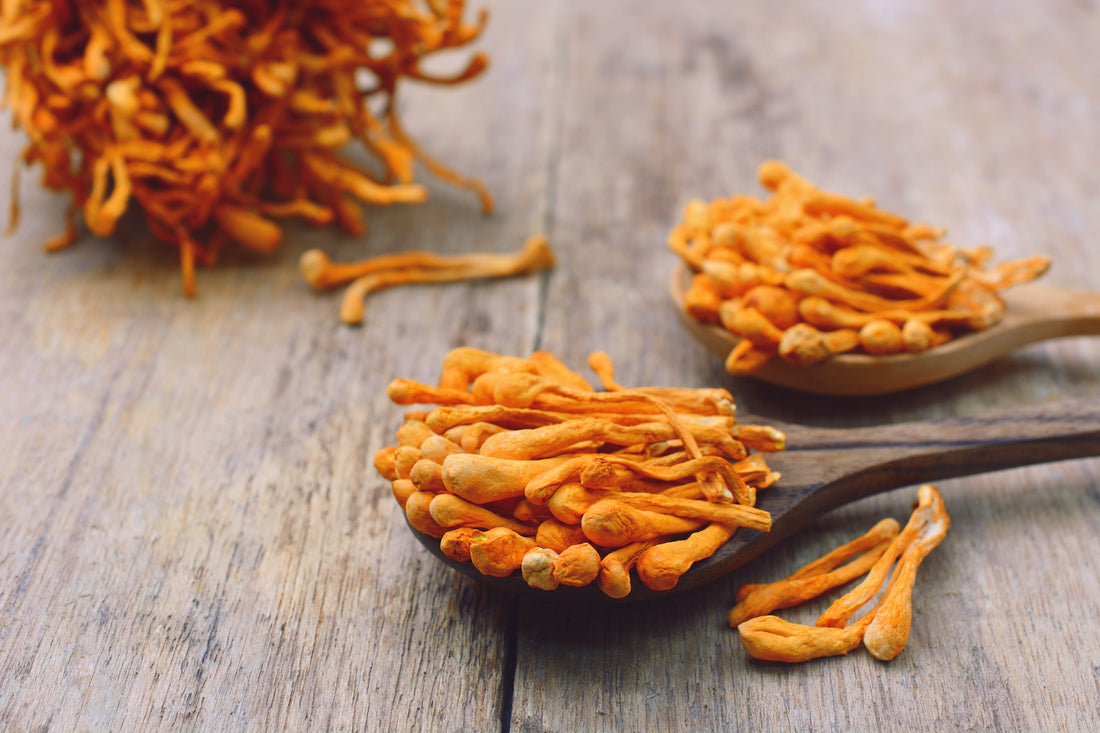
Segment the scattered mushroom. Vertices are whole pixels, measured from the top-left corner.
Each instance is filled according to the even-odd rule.
[[[862,643],[875,658],[888,662],[901,652],[908,640],[912,618],[911,593],[918,565],[944,538],[951,522],[939,493],[933,486],[925,484],[918,488],[918,503],[904,529],[900,531],[894,519],[884,519],[867,533],[807,565],[785,579],[768,584],[743,586],[736,595],[737,605],[729,612],[728,623],[737,629],[745,649],[752,657],[771,661],[800,662],[819,657],[848,654]],[[864,580],[837,600],[810,627],[768,615],[774,610],[792,607],[865,574]],[[877,595],[892,567],[894,572],[874,607],[855,622],[847,623],[854,614]]]
[[[507,277],[530,273],[554,266],[554,256],[547,239],[541,236],[531,236],[521,251],[513,255],[502,255],[482,253],[445,257],[422,252],[413,252],[402,255],[387,255],[347,265],[333,265],[320,250],[310,250],[301,255],[300,268],[307,282],[318,288],[334,287],[351,279],[340,308],[340,317],[343,322],[352,325],[361,323],[364,316],[364,300],[368,294],[384,289],[405,284],[452,282],[464,280]],[[415,262],[428,262],[424,265],[406,264]]]
[[[738,603],[728,614],[728,624],[734,629],[747,619],[798,605],[831,589],[844,584],[866,573],[885,552],[889,543],[899,532],[898,523],[890,517],[878,523],[866,534],[802,568],[787,578],[764,585],[744,586],[738,593]]]
[[[767,661],[800,662],[822,657],[848,654],[858,646],[869,622],[862,620],[850,626],[842,628],[807,626],[790,622],[771,615],[753,617],[738,626],[741,642],[746,651],[755,658]]]
[[[879,660],[890,661],[904,648],[909,636],[912,615],[911,594],[918,565],[944,538],[950,525],[950,521],[938,492],[930,487],[922,487],[921,506],[918,510],[930,514],[917,537],[904,551],[876,614],[866,631],[863,639],[865,647]]]

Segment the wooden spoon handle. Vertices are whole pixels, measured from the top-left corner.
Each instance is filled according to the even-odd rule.
[[[783,475],[783,483],[792,490],[771,511],[791,511],[787,521],[796,523],[865,496],[905,486],[1047,462],[1100,455],[1100,399],[1087,399],[1020,408],[974,416],[869,428],[836,430],[791,426],[788,436],[789,461],[778,454],[774,462]]]
[[[1100,334],[1100,293],[1066,290],[1030,284],[1007,290],[1003,296],[1006,306],[1004,321],[1005,330],[1011,332],[1015,348],[1040,340],[1072,336]]]
[[[1006,314],[1017,314],[1020,320],[1037,320],[1066,322],[1071,329],[1083,329],[1080,333],[1100,334],[1100,293],[1062,289],[1035,284],[1016,286],[1003,292],[1002,297],[1006,302]]]
[[[860,428],[831,429],[802,426],[787,426],[793,438],[789,447],[795,450],[849,448],[928,448],[934,451],[949,450],[964,446],[980,448],[988,443],[1041,441],[1054,444],[1064,441],[1073,442],[1083,436],[1095,436],[1100,430],[1100,398],[1087,398],[1006,409],[974,415]]]

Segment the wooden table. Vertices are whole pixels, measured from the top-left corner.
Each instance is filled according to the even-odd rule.
[[[794,666],[753,663],[724,620],[738,584],[781,576],[889,515],[905,520],[916,489],[901,489],[825,515],[808,531],[725,580],[661,602],[594,608],[512,599],[441,566],[411,536],[370,458],[391,440],[403,409],[390,406],[383,389],[397,375],[433,382],[445,351],[462,344],[518,355],[543,347],[580,369],[593,349],[609,352],[625,385],[725,386],[751,414],[819,426],[869,425],[1100,396],[1100,340],[1081,337],[1036,345],[970,375],[893,397],[860,400],[811,397],[728,376],[679,326],[664,287],[676,258],[664,247],[666,233],[689,198],[759,192],[754,170],[765,158],[781,158],[817,183],[949,229],[953,242],[993,245],[1000,260],[1047,252],[1055,259],[1046,284],[1100,291],[1100,73],[1100,14],[1088,2],[929,2],[641,3],[491,3],[492,21],[481,43],[493,65],[481,81],[453,89],[408,89],[403,101],[408,126],[445,162],[484,178],[498,197],[498,213],[483,218],[469,194],[432,181],[427,205],[372,212],[370,235],[361,239],[300,226],[273,258],[237,256],[199,275],[197,300],[181,298],[176,258],[133,218],[107,242],[85,237],[67,253],[47,257],[38,244],[60,230],[65,200],[37,190],[38,171],[23,176],[23,222],[3,243],[0,307],[0,727],[15,730],[628,730],[721,729],[808,730],[1095,729],[1100,727],[1100,461],[1091,458],[941,483],[954,526],[918,573],[910,645],[889,665],[861,653]],[[397,289],[370,298],[365,325],[352,329],[337,322],[338,295],[315,295],[298,279],[296,256],[315,245],[341,260],[418,247],[444,252],[512,251],[536,231],[549,234],[560,259],[554,272],[515,280]],[[3,171],[22,147],[21,133],[5,132]],[[820,604],[784,614],[811,623]]]

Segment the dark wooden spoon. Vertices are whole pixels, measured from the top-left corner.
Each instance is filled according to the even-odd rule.
[[[735,570],[831,510],[861,498],[905,486],[1035,464],[1100,455],[1100,399],[1093,398],[1013,409],[976,416],[852,429],[834,429],[778,424],[764,419],[739,416],[741,423],[771,424],[787,433],[787,450],[767,456],[769,465],[783,474],[779,482],[759,494],[758,506],[772,514],[772,531],[765,533],[741,529],[712,557],[693,566],[670,591],[651,591],[634,576],[632,594],[619,602],[606,596],[595,586],[544,591],[528,587],[518,572],[504,579],[481,575],[470,563],[457,563],[439,550],[438,540],[414,531],[418,539],[444,563],[492,587],[555,601],[595,603],[619,603],[665,597],[709,583]]]

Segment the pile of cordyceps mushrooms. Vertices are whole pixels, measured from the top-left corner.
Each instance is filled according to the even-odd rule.
[[[492,201],[480,183],[458,176],[423,153],[403,129],[395,113],[394,97],[401,78],[448,85],[473,78],[487,66],[484,54],[473,55],[464,70],[445,79],[423,70],[421,60],[438,51],[466,46],[479,35],[486,16],[471,24],[463,21],[464,0],[93,0],[11,0],[0,5],[0,62],[6,69],[6,104],[30,140],[22,156],[24,164],[41,164],[47,188],[68,192],[73,197],[67,230],[46,244],[48,250],[66,247],[76,239],[78,214],[92,234],[108,236],[133,200],[141,208],[153,233],[179,249],[184,293],[193,294],[195,264],[210,265],[229,240],[262,253],[278,247],[284,233],[275,220],[293,216],[321,226],[335,222],[352,232],[364,231],[363,205],[423,202],[427,191],[412,180],[415,160],[442,177],[477,191],[487,211]],[[339,149],[357,139],[373,156],[377,173],[351,162]]]
[[[944,231],[878,208],[871,199],[857,200],[818,188],[777,160],[760,165],[759,181],[772,194],[764,200],[745,195],[688,202],[667,243],[695,273],[683,296],[686,312],[702,323],[721,325],[740,340],[727,357],[726,370],[735,375],[752,374],[775,356],[802,367],[848,352],[882,355],[921,351],[944,343],[960,334],[986,328],[1000,320],[1005,309],[999,290],[1036,278],[1048,270],[1050,259],[1041,255],[987,267],[993,252],[987,247],[966,251],[943,240]]]
[[[397,444],[377,451],[374,461],[414,529],[439,540],[441,551],[453,560],[472,563],[481,574],[498,577],[520,574],[529,586],[546,590],[595,583],[610,597],[623,598],[631,592],[631,570],[651,590],[670,590],[693,564],[713,555],[739,527],[769,531],[770,513],[755,507],[757,493],[779,480],[758,451],[781,451],[786,437],[773,427],[738,424],[731,395],[725,389],[649,388],[627,389],[615,383],[611,359],[597,351],[588,361],[605,390],[599,391],[549,353],[539,350],[527,358],[509,357],[462,346],[445,356],[438,386],[397,378],[387,389],[392,402],[402,405],[435,404],[435,409],[408,411],[396,434]]]

